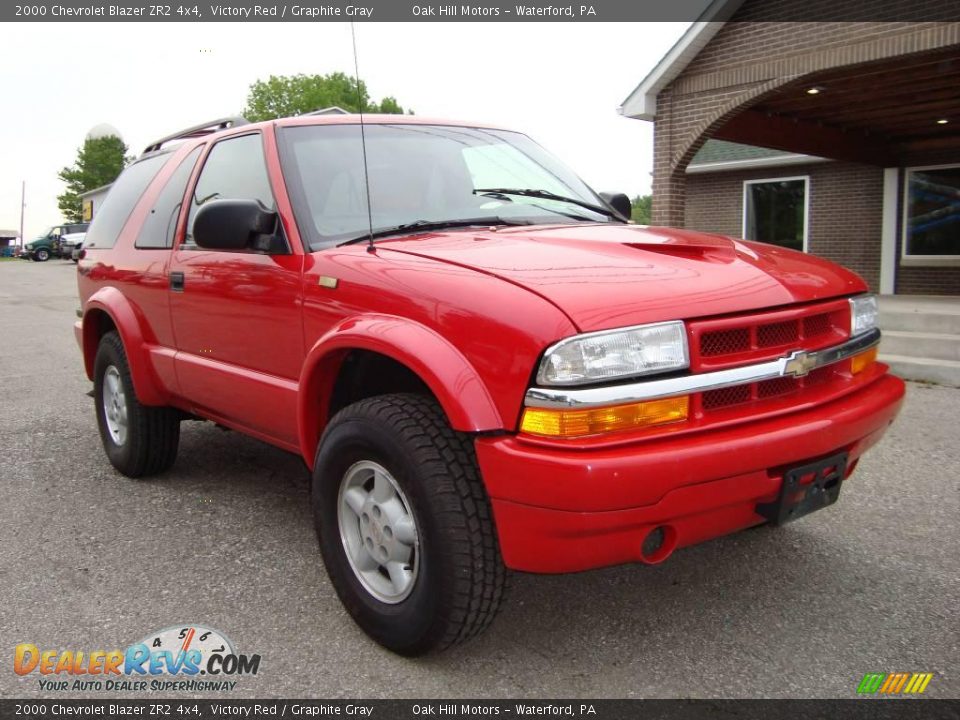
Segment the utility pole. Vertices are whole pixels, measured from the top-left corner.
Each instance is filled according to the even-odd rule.
[[[20,219],[20,246],[21,252],[25,245],[24,234],[24,220],[25,198],[25,179],[22,182],[21,208]]]

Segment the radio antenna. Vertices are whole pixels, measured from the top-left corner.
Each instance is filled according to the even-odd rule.
[[[365,140],[364,117],[363,112],[364,102],[361,88],[357,56],[357,48],[354,21],[350,22],[355,70],[355,75],[360,121],[361,140],[363,160],[364,178],[366,193],[367,206],[369,239],[367,248],[368,252],[375,252],[373,235],[372,212],[367,154]]]

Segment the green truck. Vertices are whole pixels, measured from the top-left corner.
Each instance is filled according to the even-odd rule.
[[[45,261],[52,257],[60,257],[62,245],[65,241],[82,240],[82,236],[86,233],[89,223],[72,223],[52,226],[24,246],[22,257],[41,262]]]

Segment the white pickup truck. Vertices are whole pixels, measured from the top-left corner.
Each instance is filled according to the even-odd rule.
[[[85,238],[86,231],[62,235],[60,239],[60,258],[71,259],[77,263],[79,259],[79,254]]]

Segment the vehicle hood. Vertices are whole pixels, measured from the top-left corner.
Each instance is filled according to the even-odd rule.
[[[679,229],[607,224],[503,227],[436,232],[382,241],[376,247],[411,254],[474,269],[528,289],[561,308],[582,332],[674,319],[687,319],[789,305],[866,291],[865,282],[854,273],[820,258],[770,245],[740,241],[723,236]]]

